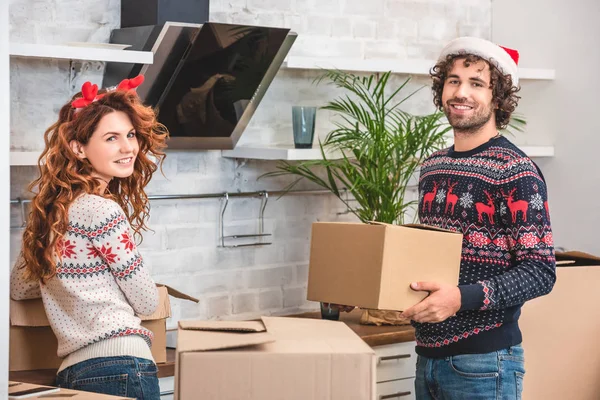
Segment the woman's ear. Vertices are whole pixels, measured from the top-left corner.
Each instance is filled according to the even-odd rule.
[[[80,159],[84,159],[86,158],[84,149],[82,145],[78,141],[74,140],[72,140],[69,144],[74,154]]]

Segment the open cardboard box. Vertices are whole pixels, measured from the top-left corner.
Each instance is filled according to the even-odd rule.
[[[375,355],[373,350],[345,324],[341,322],[300,318],[264,317],[259,321],[179,321],[175,379],[175,395],[178,400],[198,399],[209,400],[264,400],[275,399],[298,400],[364,400],[373,399],[375,394]]]
[[[57,369],[63,360],[57,356],[58,342],[50,326],[41,299],[18,301],[10,300],[10,320],[9,371],[18,371],[42,369]],[[166,362],[166,319],[171,316],[170,296],[191,301],[198,302],[198,300],[165,285],[157,284],[159,295],[159,305],[155,313],[149,316],[139,316],[142,321],[142,326],[154,333],[152,349],[152,354],[156,363]]]
[[[600,336],[600,292],[597,287],[600,282],[600,257],[578,251],[556,252],[557,267],[556,271],[557,279],[553,290],[547,295],[529,301],[524,304],[519,322],[523,337],[523,345],[525,352],[525,368],[527,372],[524,382],[523,399],[527,400],[548,399],[592,400],[600,399],[600,381],[597,376],[600,369],[600,346],[597,341]]]
[[[432,281],[457,285],[459,280],[459,275],[463,237],[461,233],[418,224],[395,225],[373,222],[369,224],[357,223],[317,222],[312,224],[312,230],[307,300],[356,306],[369,309],[391,310],[402,311],[422,300],[428,293],[410,290],[410,283],[417,281]]]

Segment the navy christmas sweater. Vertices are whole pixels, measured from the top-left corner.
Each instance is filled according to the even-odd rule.
[[[458,286],[461,293],[461,309],[456,315],[440,323],[413,323],[416,330],[417,353],[423,356],[437,358],[460,354],[487,353],[518,344],[522,341],[518,320],[522,304],[526,301],[550,292],[555,282],[555,259],[551,227],[549,218],[546,185],[540,170],[524,153],[503,136],[491,140],[470,151],[458,152],[452,147],[435,153],[423,163],[419,183],[419,217],[421,223],[460,232],[464,235]]]

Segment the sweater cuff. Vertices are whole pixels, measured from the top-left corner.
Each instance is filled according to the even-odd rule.
[[[482,308],[484,299],[483,285],[479,283],[474,284],[466,285],[458,285],[461,295],[461,307],[459,311],[474,310]]]

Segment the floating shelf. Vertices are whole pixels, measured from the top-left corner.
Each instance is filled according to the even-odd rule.
[[[320,148],[303,149],[299,149],[283,146],[263,146],[257,145],[253,146],[250,145],[246,146],[239,146],[232,150],[222,150],[222,156],[229,158],[243,158],[250,159],[273,160],[288,160],[292,161],[309,160],[315,160],[322,159],[321,151]],[[341,154],[338,152],[327,152],[327,157],[332,159],[341,158]]]
[[[293,161],[316,160],[321,159],[321,153],[319,148],[303,149],[296,149],[291,147],[279,146],[273,146],[248,145],[236,147],[234,150],[222,150],[222,156],[228,158],[239,158],[263,160],[282,160]],[[28,166],[37,165],[37,161],[42,151],[22,152],[10,151],[10,166]],[[528,156],[533,158],[544,157],[552,157],[556,154],[554,146],[519,146]],[[328,152],[327,155],[329,159],[336,159],[341,158],[340,152]]]
[[[298,149],[280,146],[266,146],[262,147],[258,145],[239,146],[232,150],[222,150],[222,157],[233,158],[258,159],[261,160],[283,160],[292,161],[315,160],[321,159],[321,153],[319,148],[305,149]],[[530,157],[554,157],[554,146],[518,146]],[[332,159],[341,158],[338,154],[332,153],[327,157]]]
[[[97,47],[57,45],[10,43],[10,55],[14,57],[26,57],[39,58],[62,59],[131,63],[148,64],[153,64],[153,53],[148,51],[138,51]]]
[[[338,69],[348,71],[375,72],[382,72],[391,71],[395,73],[418,75],[429,75],[429,70],[435,65],[435,61],[431,60],[405,60],[383,59],[328,58],[321,58],[289,56],[281,68],[296,69]],[[525,80],[555,80],[555,70],[548,69],[519,68],[519,78]]]

